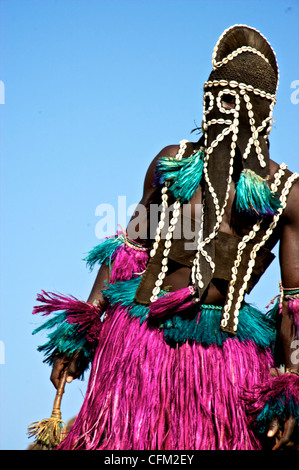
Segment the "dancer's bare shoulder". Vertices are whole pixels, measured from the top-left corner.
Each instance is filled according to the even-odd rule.
[[[163,148],[153,159],[150,164],[147,170],[144,182],[144,190],[143,199],[147,199],[153,192],[155,186],[156,172],[156,168],[158,160],[162,157],[175,157],[179,149],[179,145],[168,145]]]

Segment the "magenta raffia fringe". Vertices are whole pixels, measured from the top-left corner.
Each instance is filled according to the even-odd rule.
[[[93,339],[95,333],[98,336],[102,324],[101,317],[103,313],[102,308],[91,303],[79,300],[75,297],[49,292],[42,290],[42,294],[37,294],[37,299],[41,304],[34,307],[33,314],[49,315],[54,312],[60,311],[64,311],[66,315],[66,322],[70,324],[76,324],[81,326],[78,331],[85,330],[89,341]]]
[[[182,310],[186,310],[194,305],[193,301],[188,299],[191,299],[195,292],[193,287],[191,286],[176,291],[170,292],[165,294],[159,298],[154,302],[150,304],[149,309],[149,317],[162,318],[171,315],[175,312],[173,311],[178,312]]]
[[[182,346],[171,347],[165,343],[163,332],[156,328],[149,328],[145,321],[141,326],[138,319],[129,316],[123,307],[113,306],[103,326],[100,342],[94,358],[84,403],[68,435],[58,449],[111,450],[238,450],[252,450],[261,448],[261,444],[251,429],[247,429],[247,422],[244,408],[239,399],[239,394],[242,387],[250,389],[268,377],[272,362],[270,350],[260,350],[252,341],[240,342],[233,339],[226,340],[222,347],[215,345],[204,347],[200,344],[186,342]]]
[[[298,421],[299,417],[299,378],[296,374],[288,373],[278,375],[277,377],[272,377],[264,382],[257,385],[249,391],[245,391],[243,395],[244,401],[246,404],[246,411],[248,415],[249,423],[260,422],[268,424],[272,417],[276,415],[286,419],[291,413]]]
[[[149,258],[148,251],[135,249],[124,244],[118,247],[113,258],[113,265],[111,277],[110,282],[113,283],[117,281],[122,281],[131,279],[134,275],[142,273],[146,268],[147,263]]]

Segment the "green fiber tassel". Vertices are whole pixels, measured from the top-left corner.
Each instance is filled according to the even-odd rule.
[[[138,304],[134,301],[136,292],[141,280],[141,276],[139,277],[130,279],[125,281],[117,282],[113,284],[107,284],[107,288],[102,291],[104,298],[108,298],[111,304],[119,304],[126,307],[130,309],[130,315],[140,318],[140,323],[143,323],[148,315],[149,307],[145,305]]]
[[[110,264],[112,255],[113,255],[117,248],[124,244],[125,239],[126,238],[122,235],[117,236],[105,239],[103,242],[93,248],[83,260],[86,261],[87,266],[92,270],[97,263],[102,264],[106,261],[107,264]]]
[[[277,194],[271,192],[271,190],[266,181],[251,170],[245,169],[242,173],[236,187],[236,209],[241,212],[245,212],[251,215],[255,215],[261,217],[273,216],[281,206],[280,201]]]
[[[182,158],[181,160],[177,160],[173,157],[162,157],[158,162],[156,171],[159,184],[164,184],[166,180],[170,182],[169,188],[176,199],[180,199],[182,203],[189,201],[199,186],[202,177],[203,167],[203,153],[200,149],[198,152],[186,158]]]
[[[289,398],[287,406],[286,403],[286,396],[282,395],[279,399],[274,400],[271,402],[266,404],[264,408],[257,418],[256,423],[258,431],[263,434],[267,432],[270,422],[274,419],[278,417],[282,420],[286,419],[288,416],[292,415],[295,419],[298,424],[299,422],[299,406],[292,397]],[[287,411],[287,416],[285,415]]]
[[[86,340],[86,332],[78,325],[69,324],[66,320],[67,316],[66,311],[55,312],[53,317],[34,330],[32,335],[34,335],[42,331],[47,331],[48,332],[48,341],[44,344],[37,347],[38,351],[44,353],[45,357],[44,362],[52,365],[57,353],[64,354],[71,357],[80,350],[81,356],[82,373],[87,369],[94,353],[92,344]],[[48,331],[56,328],[54,331]]]
[[[140,304],[135,301],[135,295],[141,281],[142,276],[138,276],[129,280],[113,283],[115,284],[106,284],[106,288],[102,292],[104,298],[109,299],[110,304],[113,305],[118,304],[127,308],[130,310],[130,315],[139,318],[141,324],[145,321],[148,315],[149,311],[149,306]],[[167,293],[162,289],[159,294],[159,297]]]
[[[174,342],[183,343],[189,340],[199,342],[205,345],[215,344],[222,346],[224,341],[230,337],[229,333],[221,332],[220,325],[222,308],[208,305],[199,305],[191,316],[184,314],[175,314],[168,319],[161,323],[160,327],[163,331],[166,342],[171,344]],[[275,338],[275,331],[276,317],[278,310],[278,302],[266,315],[258,309],[251,305],[244,303],[239,314],[239,322],[237,339],[241,341],[251,340],[263,348],[268,348],[273,345]],[[128,309],[130,315],[139,318],[141,324],[146,320],[149,310],[149,306],[138,304],[135,300],[135,295],[141,280],[141,276],[129,280],[110,284],[102,291],[104,297],[109,300],[110,305],[118,304]],[[161,290],[159,296],[165,295],[167,291]]]
[[[198,307],[198,312],[194,314],[193,318],[187,318],[184,316],[176,315],[166,321],[163,326],[165,339],[168,343],[175,342],[183,343],[188,340],[192,340],[207,345],[215,344],[222,346],[224,341],[231,337],[228,333],[222,332],[220,328],[221,314],[222,308],[216,306],[204,305]],[[272,346],[275,338],[275,316],[278,309],[273,309],[268,315],[262,313],[252,305],[244,303],[239,313],[238,335],[233,338],[242,341],[252,340],[256,344],[267,349]]]

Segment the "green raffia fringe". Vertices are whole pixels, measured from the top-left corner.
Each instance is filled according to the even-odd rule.
[[[140,323],[143,323],[145,320],[149,311],[149,307],[145,305],[137,304],[134,300],[136,292],[141,280],[141,276],[126,281],[118,282],[111,284],[107,284],[107,288],[104,290],[102,292],[104,298],[109,299],[110,305],[118,304],[126,308],[130,308],[130,315],[140,318]]]
[[[225,340],[232,337],[228,333],[224,332],[220,329],[221,314],[222,309],[218,307],[206,305],[199,305],[195,304],[195,307],[191,310],[176,314],[170,318],[162,322],[159,326],[164,332],[165,340],[169,343],[185,343],[187,339],[199,342],[205,345],[216,344],[221,346]],[[242,341],[251,340],[261,347],[267,348],[273,345],[275,338],[275,319],[278,312],[279,305],[278,302],[269,313],[265,314],[251,305],[244,303],[239,313],[238,334],[232,338],[237,338]],[[143,323],[147,318],[150,307],[138,304],[134,300],[136,291],[140,283],[141,277],[137,277],[128,281],[118,282],[114,284],[108,284],[106,289],[102,291],[105,298],[109,299],[111,305],[118,304],[128,309],[129,315],[140,318],[140,323]],[[159,295],[163,295],[167,292],[163,291]]]
[[[238,334],[233,337],[220,329],[221,315],[222,311],[221,307],[216,309],[212,306],[206,305],[199,307],[196,315],[191,318],[185,318],[180,315],[176,315],[163,324],[165,338],[168,342],[172,341],[182,343],[188,339],[205,345],[216,344],[220,346],[229,338],[236,338],[242,341],[250,340],[254,341],[257,345],[266,348],[273,346],[275,335],[275,322],[273,318],[266,317],[262,312],[251,305],[244,303],[239,313]]]
[[[194,308],[173,316],[160,323],[159,328],[163,331],[166,342],[170,343],[183,343],[189,340],[201,343],[205,345],[216,344],[221,346],[225,340],[229,338],[230,334],[220,331],[221,307],[195,304]],[[56,354],[60,353],[70,356],[80,350],[81,370],[86,370],[93,357],[94,351],[94,344],[86,340],[86,333],[80,325],[70,324],[66,321],[67,315],[65,311],[53,312],[54,316],[33,331],[33,335],[43,331],[48,332],[48,340],[45,344],[38,347],[38,351],[43,352],[45,356],[44,362],[52,365]],[[236,338],[242,341],[251,340],[261,347],[271,347],[275,338],[275,320],[279,305],[279,301],[267,316],[251,305],[244,303],[239,313],[239,323]],[[106,289],[102,291],[104,297],[109,300],[110,305],[120,305],[126,309],[131,316],[138,318],[141,324],[146,321],[149,311],[149,307],[135,302],[135,294],[141,280],[141,275],[129,280],[107,285]],[[165,295],[166,291],[161,291],[159,296]]]
[[[275,215],[281,206],[280,201],[277,194],[271,192],[271,190],[266,181],[251,170],[245,168],[242,172],[236,187],[236,208],[238,211],[245,212],[251,215],[256,215],[262,217]]]
[[[125,238],[123,234],[119,234],[115,236],[106,239],[101,243],[93,248],[83,260],[86,261],[87,266],[92,270],[97,263],[102,264],[106,261],[107,264],[110,265],[112,257],[118,247],[122,246],[125,242]]]
[[[61,311],[57,312],[54,312],[54,317],[48,320],[40,326],[35,329],[32,334],[34,335],[42,331],[48,331],[54,328],[56,329],[48,334],[48,340],[44,345],[38,346],[37,351],[44,353],[44,362],[52,365],[56,355],[59,354],[63,354],[69,357],[76,353],[80,350],[80,369],[84,372],[88,367],[94,352],[92,343],[86,340],[86,331],[84,331],[80,325],[69,324],[66,320],[67,316],[66,311]]]
[[[173,194],[176,199],[180,199],[183,202],[188,202],[196,191],[200,183],[203,170],[203,160],[204,154],[202,150],[199,150],[198,152],[188,157],[177,160],[173,157],[164,156],[159,159],[156,169],[157,179],[160,184],[164,184],[167,180],[170,184],[169,189]]]
[[[269,425],[273,418],[279,418],[282,431],[285,420],[292,416],[295,420],[298,427],[299,425],[299,377],[291,373],[282,373],[274,377],[270,377],[262,382],[257,384],[250,390],[244,390],[242,399],[246,408],[246,412],[250,422],[256,426],[257,430],[261,433],[268,433]]]
[[[256,419],[256,424],[258,431],[263,434],[267,433],[269,428],[269,424],[273,419],[278,417],[282,419],[287,419],[291,415],[293,416],[298,424],[299,426],[299,409],[298,402],[297,404],[292,396],[287,400],[285,394],[274,400],[270,402],[266,403],[262,411]]]

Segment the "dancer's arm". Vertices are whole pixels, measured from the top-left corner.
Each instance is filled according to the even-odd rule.
[[[280,244],[280,261],[282,286],[285,288],[299,289],[299,213],[298,209],[299,205],[299,181],[293,187],[290,193],[287,206],[284,216],[285,221],[283,226]],[[279,335],[282,344],[284,356],[285,369],[299,373],[299,347],[298,326],[296,329],[296,322],[295,317],[298,313],[291,310],[289,301],[283,299],[281,313],[281,321]],[[276,436],[276,445],[272,448],[276,450],[290,444],[294,431],[297,426],[295,419],[291,416],[284,424],[284,431],[279,431],[279,423],[277,419],[271,423],[268,437]]]
[[[285,222],[282,230],[282,234],[280,242],[280,261],[282,286],[285,288],[299,289],[299,199],[299,180],[293,187],[289,195],[287,207],[285,211]],[[280,332],[284,353],[285,367],[299,372],[299,353],[294,356],[294,341],[299,338],[296,338],[296,328],[294,314],[289,307],[289,302],[284,300],[282,304],[282,312]]]
[[[136,232],[136,217],[138,217],[140,206],[147,208],[151,202],[155,191],[154,185],[155,177],[155,169],[157,161],[162,155],[174,156],[176,153],[179,147],[175,145],[170,145],[172,146],[165,147],[152,161],[147,171],[144,182],[142,197],[127,227],[127,231],[129,238],[132,233]],[[78,367],[78,357],[76,354],[71,358],[64,355],[58,355],[56,359],[54,360],[50,380],[57,389],[62,372],[67,368],[69,373],[67,380],[69,382],[76,378],[80,377],[82,372]],[[95,280],[87,301],[96,305],[100,305],[104,310],[107,304],[101,292],[106,288],[106,283],[109,283],[111,275],[111,268],[113,268],[113,261],[109,267],[106,263],[101,265]],[[146,219],[144,223],[148,223]]]

